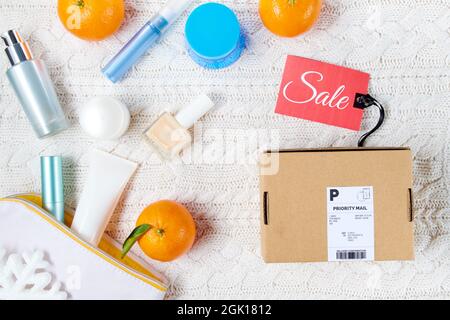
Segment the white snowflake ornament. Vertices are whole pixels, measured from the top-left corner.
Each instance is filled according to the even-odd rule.
[[[61,290],[61,282],[55,282],[51,285],[53,277],[50,272],[44,271],[48,268],[49,264],[44,258],[44,253],[41,251],[36,251],[30,255],[24,252],[21,256],[17,254],[10,254],[8,258],[4,249],[0,248],[0,300],[63,300],[67,299],[67,293]]]

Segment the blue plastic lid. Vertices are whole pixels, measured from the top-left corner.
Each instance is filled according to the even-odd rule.
[[[199,6],[192,12],[187,21],[185,31],[186,37],[188,44],[193,51],[200,56],[207,59],[221,59],[233,52],[239,44],[241,31],[239,22],[234,12],[224,5],[217,3],[211,2]]]

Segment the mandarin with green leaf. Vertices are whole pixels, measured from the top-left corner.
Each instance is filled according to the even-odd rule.
[[[136,227],[124,243],[122,253],[122,258],[126,255],[133,245],[137,242],[145,254],[153,259],[165,262],[174,260],[189,251],[194,243],[196,234],[196,227],[192,216],[188,210],[182,205],[176,202],[168,200],[163,200],[154,203],[143,210],[136,223]]]

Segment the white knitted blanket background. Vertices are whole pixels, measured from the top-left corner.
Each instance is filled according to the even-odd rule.
[[[248,36],[248,47],[240,60],[229,68],[216,71],[206,70],[198,66],[188,57],[184,42],[183,28],[187,14],[182,17],[162,41],[147,54],[122,83],[113,86],[100,72],[100,67],[161,7],[163,0],[127,0],[127,22],[116,35],[102,42],[90,43],[75,38],[63,29],[56,14],[56,1],[40,0],[0,0],[0,30],[17,27],[29,41],[35,55],[46,61],[67,115],[73,125],[69,130],[55,137],[41,141],[37,140],[6,79],[6,59],[2,57],[0,74],[0,196],[40,191],[40,174],[36,164],[40,155],[60,154],[69,159],[65,165],[66,202],[75,208],[87,173],[89,149],[96,148],[139,162],[140,168],[128,186],[107,230],[111,236],[122,242],[133,228],[137,217],[145,206],[160,199],[172,199],[185,204],[194,215],[198,228],[198,236],[194,248],[185,256],[171,263],[150,262],[171,281],[167,298],[271,298],[364,298],[450,298],[450,0],[325,0],[321,17],[311,32],[294,39],[277,38],[264,28],[258,18],[258,0],[219,0],[235,10]],[[412,148],[414,156],[414,193],[416,258],[415,262],[285,264],[267,265],[260,258],[258,175],[256,165],[248,163],[170,163],[160,161],[144,141],[141,134],[163,110],[176,110],[201,93],[211,93],[218,106],[202,119],[203,128],[224,132],[253,129],[272,130],[279,133],[280,148],[355,146],[360,133],[273,114],[286,54],[309,57],[361,70],[371,74],[370,91],[387,109],[387,118],[382,128],[367,141],[367,146],[407,146]],[[94,141],[83,132],[78,123],[78,110],[88,99],[101,95],[114,96],[126,103],[132,112],[132,122],[129,132],[117,142]],[[373,126],[378,118],[378,110],[366,110],[363,122],[363,131]],[[204,137],[203,152],[214,149],[215,138]],[[137,245],[134,250],[144,257]]]

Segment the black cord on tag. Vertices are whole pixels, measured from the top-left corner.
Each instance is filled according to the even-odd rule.
[[[354,107],[357,108],[361,109],[365,109],[372,106],[376,106],[379,109],[380,113],[380,117],[378,121],[378,122],[374,128],[361,136],[358,142],[358,147],[363,147],[366,139],[377,130],[380,128],[384,121],[385,116],[385,112],[384,108],[378,101],[368,94],[361,94],[357,93],[356,96]]]

